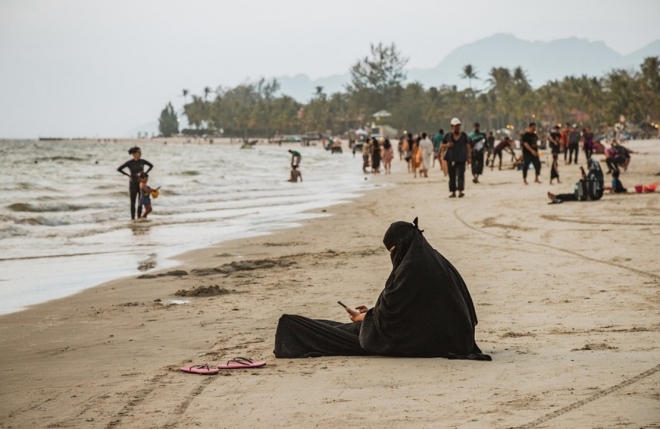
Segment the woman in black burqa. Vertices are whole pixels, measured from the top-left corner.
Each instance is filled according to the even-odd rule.
[[[349,316],[353,322],[345,324],[326,320],[316,320],[294,315],[283,315],[279,321],[276,332],[274,355],[279,358],[300,358],[304,357],[376,355],[406,357],[440,357],[458,359],[491,360],[490,356],[483,354],[475,343],[474,336],[477,318],[469,292],[462,278],[454,266],[430,245],[419,230],[416,218],[413,224],[400,221],[392,224],[384,236],[384,243],[391,255],[393,269],[374,307],[370,309],[362,306]]]

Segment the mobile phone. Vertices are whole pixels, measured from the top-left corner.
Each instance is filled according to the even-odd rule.
[[[340,301],[338,301],[338,304],[344,308],[344,309],[350,313],[350,314],[355,315],[359,314],[359,312],[351,308],[350,308],[344,304]]]

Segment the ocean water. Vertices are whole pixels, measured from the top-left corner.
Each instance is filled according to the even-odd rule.
[[[148,184],[153,187],[161,186],[161,196],[153,201],[154,210],[148,222],[132,222],[130,218],[127,177],[115,170],[131,157],[127,154],[130,143],[0,141],[0,314],[18,311],[30,305],[66,296],[113,279],[176,265],[172,257],[185,251],[224,241],[263,234],[279,229],[294,226],[301,220],[319,216],[306,211],[344,202],[359,195],[373,186],[361,173],[361,160],[348,153],[333,155],[319,147],[277,146],[259,145],[254,149],[240,150],[239,146],[148,142],[141,144],[143,158],[154,164]],[[288,183],[290,156],[288,148],[293,148],[302,154],[303,183]]]

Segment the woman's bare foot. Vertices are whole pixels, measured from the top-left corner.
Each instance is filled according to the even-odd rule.
[[[556,197],[556,195],[550,192],[547,193],[548,198],[552,201],[554,201]]]

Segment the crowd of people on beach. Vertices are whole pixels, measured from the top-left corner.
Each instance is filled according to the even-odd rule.
[[[539,136],[536,123],[532,122],[519,137],[520,156],[516,155],[516,142],[508,135],[503,135],[498,142],[492,130],[487,134],[482,131],[479,123],[474,123],[472,131],[468,134],[461,130],[462,126],[460,119],[454,117],[450,122],[451,132],[445,134],[442,128],[431,138],[425,131],[416,135],[406,131],[400,138],[398,144],[399,159],[406,162],[408,173],[412,173],[413,177],[429,178],[429,170],[435,167],[437,160],[444,177],[448,177],[450,198],[465,197],[465,174],[469,165],[473,183],[478,184],[486,166],[490,166],[492,172],[497,165],[498,170],[502,170],[502,164],[505,153],[511,157],[511,169],[521,169],[524,185],[528,184],[527,177],[530,169],[534,169],[534,183],[541,184],[542,150],[548,148],[552,159],[550,163],[550,185],[555,181],[560,184],[560,174],[559,155],[564,153],[564,165],[579,164],[579,152],[583,150],[587,163],[587,169],[593,170],[594,154],[603,153],[608,169],[606,173],[613,175],[612,186],[605,187],[602,182],[598,185],[603,191],[626,192],[619,179],[621,172],[625,173],[630,163],[632,151],[621,144],[616,136],[611,140],[608,148],[596,140],[589,125],[580,130],[576,124],[555,125],[547,135]],[[363,173],[380,174],[381,159],[385,164],[386,173],[390,173],[392,153],[390,141],[386,138],[372,138],[363,144]]]

